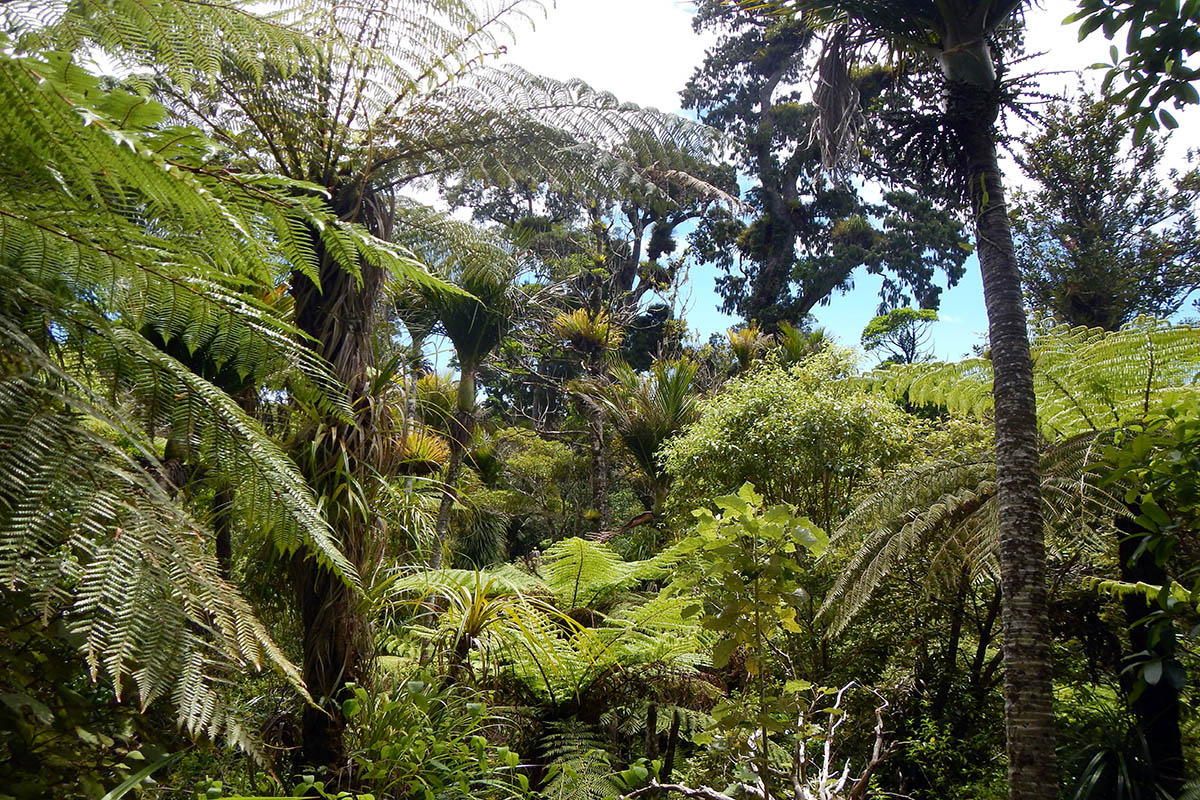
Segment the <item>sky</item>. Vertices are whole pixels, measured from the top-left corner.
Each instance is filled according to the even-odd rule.
[[[516,40],[509,48],[509,58],[529,70],[559,79],[579,78],[624,100],[678,113],[678,93],[715,38],[691,31],[692,3],[685,0],[559,0],[531,30],[516,28]],[[1042,0],[1027,12],[1027,52],[1043,54],[1025,65],[1029,72],[1042,72],[1041,89],[1057,94],[1075,89],[1078,71],[1109,58],[1110,43],[1098,33],[1079,43],[1076,28],[1061,23],[1076,7],[1070,0]],[[941,359],[956,359],[968,353],[987,330],[977,261],[971,256],[965,277],[953,288],[943,292],[939,318],[932,331],[934,354]],[[848,345],[856,345],[863,328],[875,314],[881,278],[860,273],[854,278],[854,289],[845,295],[834,295],[828,305],[815,309],[816,321]],[[685,291],[684,317],[702,341],[740,320],[717,311],[720,300],[713,287],[717,269],[706,265],[693,265]],[[1181,124],[1168,155],[1181,161],[1185,141],[1200,139],[1200,108],[1176,115]],[[1100,75],[1095,70],[1084,76],[1089,84],[1098,85]],[[1015,170],[1009,162],[1006,174],[1011,185]]]

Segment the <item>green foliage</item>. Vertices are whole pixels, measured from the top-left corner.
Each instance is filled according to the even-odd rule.
[[[1121,491],[1099,480],[1105,449],[1116,431],[1186,402],[1197,394],[1194,382],[1200,360],[1200,333],[1195,328],[1141,320],[1117,332],[1059,326],[1043,328],[1032,344],[1040,421],[1046,443],[1041,456],[1043,512],[1057,546],[1080,553],[1095,546],[1095,542],[1110,533],[1113,518],[1126,515]],[[888,477],[886,485],[863,499],[838,527],[833,537],[835,545],[852,553],[824,603],[822,613],[840,627],[867,602],[885,578],[903,561],[923,557],[927,578],[944,586],[953,582],[965,564],[973,574],[993,572],[997,506],[993,453],[968,444],[958,452],[945,453]],[[987,417],[991,402],[991,376],[989,360],[980,358],[945,364],[894,366],[865,375],[864,381],[878,390],[913,402],[941,405],[952,412]]]
[[[610,371],[612,383],[596,386],[597,400],[601,403],[607,420],[613,425],[626,448],[650,483],[655,508],[662,507],[669,484],[659,457],[663,445],[695,420],[699,413],[698,397],[693,383],[699,366],[688,360],[668,361],[655,361],[647,375],[640,376],[623,363]]]
[[[79,636],[72,633],[66,620],[58,616],[46,623],[26,597],[6,592],[0,595],[0,718],[0,793],[17,800],[57,797],[67,800],[100,798],[107,789],[162,759],[164,748],[183,746],[171,730],[161,730],[170,721],[166,715],[140,714],[137,708],[115,702],[111,686],[105,681],[91,682],[79,652]]]
[[[606,545],[577,538],[560,541],[547,550],[536,575],[507,564],[485,572],[436,569],[398,578],[390,588],[394,604],[411,605],[411,597],[443,597],[444,611],[420,620],[419,634],[445,652],[453,670],[461,668],[483,680],[485,676],[509,676],[523,683],[537,696],[555,705],[579,701],[590,691],[603,689],[604,681],[615,673],[651,675],[656,670],[685,676],[693,673],[707,647],[696,623],[681,616],[687,598],[665,591],[648,598],[628,593],[643,582],[666,580],[695,544],[684,541],[643,562],[624,562]]]
[[[1060,441],[1079,434],[1106,431],[1152,415],[1184,401],[1195,392],[1195,378],[1200,368],[1200,328],[1139,318],[1116,332],[1049,324],[1037,328],[1032,343],[1039,426],[1044,437]],[[989,417],[992,409],[992,369],[988,358],[973,358],[955,362],[920,365],[895,365],[868,374],[861,379],[876,390],[916,405],[940,406],[955,414]]]
[[[701,625],[719,636],[713,651],[714,667],[726,667],[736,650],[755,687],[753,705],[747,706],[731,700],[722,701],[712,713],[721,731],[761,732],[764,736],[780,730],[781,720],[789,719],[795,695],[812,686],[795,674],[782,688],[774,684],[776,674],[789,672],[786,665],[777,663],[779,650],[771,641],[785,633],[798,633],[797,614],[807,599],[799,582],[807,556],[821,556],[829,540],[823,532],[786,503],[768,507],[749,483],[735,494],[716,498],[717,515],[708,509],[695,510],[699,570],[686,581],[700,590],[701,603],[688,606],[687,614],[699,614]]]
[[[666,471],[675,479],[675,507],[730,490],[750,481],[772,502],[791,502],[824,527],[835,523],[847,510],[854,493],[878,477],[880,471],[901,461],[909,450],[913,422],[894,404],[881,396],[860,392],[838,381],[849,372],[849,355],[830,349],[788,370],[767,364],[746,376],[729,382],[703,407],[699,420],[664,448]]]
[[[1194,56],[1200,49],[1200,4],[1189,2],[1164,4],[1137,0],[1078,0],[1079,10],[1066,21],[1082,21],[1079,34],[1081,39],[1100,29],[1109,41],[1123,30],[1127,31],[1124,57],[1118,59],[1117,47],[1111,47],[1111,64],[1096,65],[1110,68],[1103,81],[1106,89],[1119,77],[1125,84],[1114,96],[1126,106],[1126,116],[1135,118],[1135,133],[1139,138],[1149,129],[1157,130],[1160,123],[1168,129],[1177,128],[1177,122],[1165,107],[1170,103],[1177,109],[1200,102],[1195,83],[1200,77],[1200,69],[1194,66]]]
[[[347,754],[354,790],[343,789],[345,776],[306,773],[289,778],[266,773],[258,778],[256,791],[270,797],[251,797],[219,781],[208,780],[200,783],[197,799],[269,800],[286,797],[332,800],[391,800],[395,798],[451,799],[484,798],[495,800],[528,796],[529,779],[521,770],[518,754],[495,741],[504,738],[509,726],[502,714],[490,713],[484,695],[425,671],[383,673],[371,689],[350,684],[342,709],[348,725]]]
[[[310,49],[313,44],[284,23],[281,14],[247,13],[246,9],[233,4],[179,2],[175,0],[100,2],[87,1],[65,5],[39,3],[35,1],[7,4],[0,13],[0,26],[22,51],[77,50],[90,45],[115,56],[124,67],[142,67],[153,62],[168,78],[182,86],[211,77],[222,60],[231,58],[262,81],[266,74],[263,53],[280,54],[298,48]]]
[[[1075,689],[1064,687],[1056,692],[1056,724],[1063,733],[1065,740],[1075,745],[1065,752],[1065,766],[1074,777],[1068,796],[1073,800],[1090,800],[1094,798],[1121,797],[1130,800],[1149,800],[1163,796],[1155,782],[1151,757],[1123,698],[1109,688],[1102,687]]]
[[[1096,581],[1097,588],[1116,594],[1143,593],[1148,601],[1149,614],[1135,623],[1146,628],[1146,649],[1131,655],[1127,668],[1137,676],[1132,695],[1134,700],[1149,687],[1162,683],[1177,691],[1186,684],[1187,673],[1176,652],[1175,621],[1187,607],[1196,608],[1200,592],[1200,570],[1186,560],[1181,566],[1176,553],[1200,521],[1200,421],[1194,405],[1173,410],[1165,417],[1119,432],[1106,452],[1105,462],[1097,468],[1106,483],[1127,487],[1123,497],[1133,518],[1135,532],[1129,534],[1136,544],[1128,558],[1128,566],[1136,569],[1140,560],[1151,562],[1165,579],[1161,586]]]
[[[1115,330],[1140,314],[1162,319],[1173,314],[1200,283],[1200,240],[1195,207],[1200,194],[1200,172],[1162,174],[1165,140],[1150,135],[1130,149],[1127,140],[1128,130],[1110,99],[1083,94],[1072,104],[1052,103],[1044,114],[1043,129],[1026,139],[1019,166],[1031,183],[1029,189],[1015,192],[1012,204],[1017,258],[1029,304],[1036,311],[1046,313],[1063,324]]]
[[[580,538],[570,538],[555,543],[545,551],[539,572],[560,604],[567,608],[587,607],[592,608],[604,607],[618,593],[629,589],[644,581],[661,579],[670,575],[673,568],[687,556],[692,544],[684,542],[668,547],[648,560],[625,562],[609,546]]]
[[[191,128],[164,126],[162,106],[123,89],[108,90],[63,54],[43,58],[0,58],[0,94],[18,112],[1,136],[0,273],[10,291],[0,305],[0,341],[8,367],[0,378],[0,452],[0,571],[6,584],[31,592],[49,613],[65,612],[80,638],[92,674],[106,673],[120,696],[135,692],[143,705],[168,694],[178,706],[184,728],[249,744],[251,738],[226,711],[222,685],[229,670],[271,662],[299,686],[298,675],[217,568],[204,518],[186,505],[177,466],[160,451],[154,435],[166,432],[182,445],[185,459],[234,491],[234,515],[283,553],[309,551],[352,586],[358,579],[337,547],[295,465],[233,399],[142,335],[206,352],[214,364],[244,375],[264,353],[297,368],[297,385],[327,384],[327,375],[276,308],[263,302],[254,287],[272,284],[282,258],[305,266],[312,251],[280,232],[307,223],[322,225],[328,237],[380,261],[403,259],[359,228],[330,218],[308,186],[263,176],[235,178],[211,161],[211,143]]]
[[[547,763],[546,776],[540,793],[548,800],[603,800],[617,796],[622,788],[614,779],[614,767],[603,737],[592,727],[575,720],[566,723],[553,724],[542,738],[539,747],[543,760]]]
[[[901,307],[873,318],[864,329],[861,336],[862,347],[868,352],[884,351],[883,363],[912,363],[925,360],[929,357],[926,348],[929,326],[937,320],[937,312],[931,309],[915,309],[908,307]]]
[[[440,684],[435,676],[418,673],[396,677],[371,691],[355,686],[352,697],[345,701],[344,713],[350,721],[349,753],[362,787],[378,797],[498,798],[523,796],[528,790],[528,778],[517,770],[518,755],[493,743],[503,733],[503,717],[488,713],[483,697],[462,687]]]
[[[577,521],[576,504],[581,504],[584,495],[582,459],[564,443],[542,438],[530,431],[520,428],[504,428],[493,434],[495,453],[504,461],[495,499],[500,509],[520,522],[519,535],[522,548],[516,552],[525,552],[544,541],[554,541],[571,534]]]

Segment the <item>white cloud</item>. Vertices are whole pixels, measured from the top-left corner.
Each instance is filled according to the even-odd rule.
[[[690,28],[694,4],[688,0],[559,0],[556,6],[549,7],[545,19],[536,19],[533,31],[521,25],[515,26],[516,41],[509,48],[509,59],[534,72],[559,79],[580,78],[597,88],[612,92],[620,99],[671,111],[679,109],[678,94],[715,39],[709,31],[698,35]],[[1020,72],[1040,72],[1039,89],[1052,94],[1072,93],[1078,84],[1077,72],[1085,71],[1085,83],[1097,88],[1103,72],[1085,70],[1090,64],[1108,61],[1111,43],[1098,32],[1078,42],[1078,25],[1063,26],[1061,22],[1078,8],[1073,0],[1040,0],[1026,10],[1026,50],[1042,54],[1019,67]],[[1192,108],[1177,116],[1183,129],[1175,140],[1188,139],[1183,131],[1200,129],[1200,109]],[[1124,36],[1119,34],[1116,42],[1120,48]]]
[[[714,39],[709,35],[698,36],[691,30],[692,3],[681,0],[561,0],[532,31],[516,28],[516,41],[509,49],[509,59],[531,71],[558,79],[579,78],[596,88],[612,92],[621,100],[669,111],[679,110],[678,94]]]

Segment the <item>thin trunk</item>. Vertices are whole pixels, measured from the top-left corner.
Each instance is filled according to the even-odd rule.
[[[1158,784],[1174,797],[1181,791],[1185,782],[1185,769],[1181,733],[1181,701],[1179,689],[1164,678],[1154,685],[1147,685],[1131,704],[1140,733],[1144,738]],[[1155,642],[1151,636],[1153,628],[1144,621],[1156,608],[1141,593],[1126,595],[1122,600],[1129,634],[1131,655],[1147,652],[1164,659],[1174,657],[1175,635],[1169,623],[1164,625]],[[1151,553],[1144,553],[1132,561],[1144,531],[1132,519],[1119,518],[1116,525],[1121,536],[1119,544],[1120,580],[1131,583],[1142,582],[1164,586],[1170,578]]]
[[[661,771],[661,782],[669,782],[672,775],[682,719],[682,712],[677,707],[674,711]]]
[[[588,405],[589,431],[589,454],[591,507],[595,514],[594,530],[608,530],[610,521],[610,511],[608,499],[608,466],[605,452],[603,412],[598,408]]]
[[[991,63],[986,44],[978,41],[947,49],[942,61],[948,80],[947,114],[962,156],[976,228],[977,251],[983,281],[994,381],[995,446],[997,462],[999,555],[1002,596],[1001,620],[1004,634],[1005,708],[1010,797],[1014,800],[1054,800],[1058,795],[1053,724],[1052,666],[1046,602],[1045,553],[1040,491],[1039,445],[1032,364],[1020,282],[997,157],[994,129],[999,107],[998,83],[965,82],[955,77],[977,78],[982,60]]]
[[[1000,590],[997,586],[988,604],[985,616],[978,629],[979,633],[977,647],[970,669],[969,681],[972,691],[978,702],[982,703],[984,697],[989,690],[988,676],[985,672],[987,665],[987,654],[988,648],[994,638],[993,628],[1000,609],[1001,599]]]
[[[962,627],[965,615],[967,594],[970,584],[969,570],[965,567],[961,570],[959,588],[955,598],[955,604],[951,611],[951,621],[947,646],[939,683],[933,701],[931,712],[934,718],[941,719],[952,686],[957,673],[958,653],[961,637]]]
[[[645,737],[645,752],[647,758],[653,760],[657,758],[659,754],[658,716],[658,708],[657,704],[652,702],[647,706]]]
[[[231,580],[232,570],[232,509],[234,501],[234,495],[228,486],[223,485],[214,490],[213,509],[213,527],[215,534],[215,554],[221,577],[227,581]]]
[[[457,486],[461,474],[466,451],[474,428],[474,409],[476,397],[476,367],[470,363],[462,363],[458,391],[456,412],[451,422],[450,441],[450,457],[444,481],[444,492],[440,503],[435,526],[436,539],[429,563],[432,569],[439,569],[443,561],[443,554],[448,544],[450,515],[457,497]]]

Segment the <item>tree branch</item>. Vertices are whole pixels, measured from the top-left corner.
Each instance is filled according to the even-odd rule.
[[[658,792],[674,792],[690,798],[697,798],[701,800],[734,800],[731,797],[708,787],[691,788],[680,784],[666,784],[660,783],[655,779],[651,779],[650,783],[645,787],[630,792],[621,796],[619,800],[634,800],[639,797],[652,796]]]

